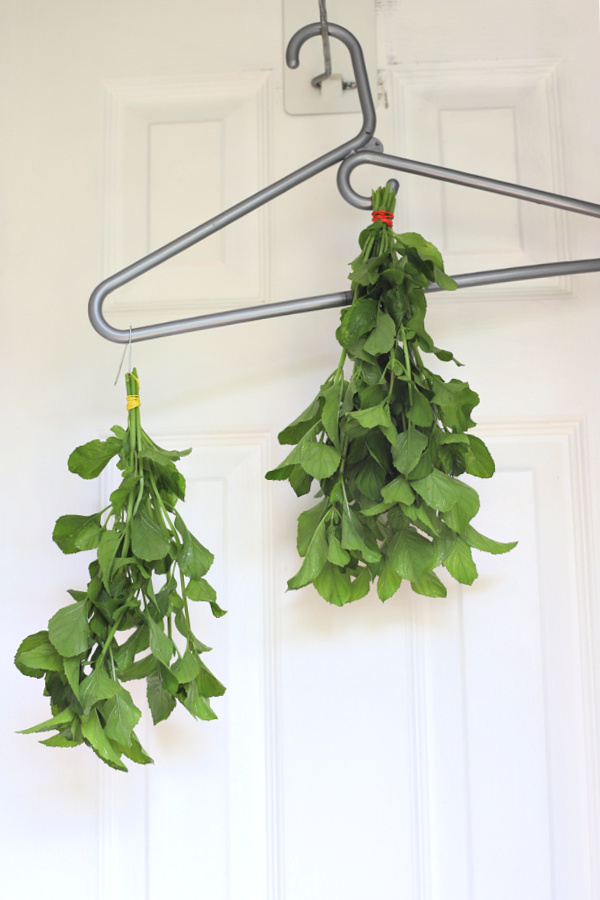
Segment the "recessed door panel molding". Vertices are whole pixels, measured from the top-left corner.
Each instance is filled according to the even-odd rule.
[[[455,587],[444,602],[424,599],[417,607],[422,646],[426,710],[421,717],[427,763],[432,897],[436,900],[460,900],[464,898],[569,900],[572,895],[590,900],[597,896],[596,849],[598,845],[597,721],[592,654],[598,651],[591,598],[592,570],[588,501],[584,487],[587,452],[584,421],[569,420],[535,423],[491,423],[478,429],[497,461],[497,474],[488,482],[472,479],[483,500],[475,524],[480,531],[500,540],[519,539],[519,545],[507,555],[495,557],[476,552],[479,578],[470,588]]]
[[[265,72],[248,72],[237,75],[209,76],[187,81],[149,79],[105,83],[105,230],[104,271],[108,276],[194,228],[268,184],[268,113],[270,74]],[[116,291],[107,301],[107,310],[113,313],[207,311],[221,307],[255,305],[268,300],[267,209],[263,207],[195,245],[139,279]]]
[[[398,155],[563,194],[557,66],[554,60],[532,60],[391,67],[391,99],[396,129],[394,152]],[[439,181],[400,173],[398,216],[404,229],[421,231],[440,246],[450,274],[531,264],[568,258],[567,216],[561,211]],[[461,292],[461,299],[508,294],[534,297],[563,295],[571,289],[567,277],[471,289]]]
[[[146,767],[131,765],[128,775],[100,768],[99,871],[101,900],[139,900],[187,893],[200,872],[204,892],[215,900],[246,900],[250,883],[257,897],[273,898],[277,854],[273,788],[276,778],[265,760],[273,760],[276,726],[272,719],[276,688],[271,662],[273,636],[269,513],[264,473],[268,467],[268,436],[261,434],[220,434],[205,436],[184,435],[156,438],[160,445],[176,449],[192,447],[192,453],[177,463],[188,484],[182,515],[193,534],[214,553],[215,560],[207,576],[228,615],[214,620],[206,603],[192,605],[194,633],[214,650],[206,654],[206,664],[227,687],[226,695],[212,702],[219,719],[209,722],[195,720],[184,710],[177,707],[168,720],[153,727],[141,683],[134,686],[136,704],[143,710],[140,739],[156,763]],[[115,473],[105,477],[103,498],[117,485]]]

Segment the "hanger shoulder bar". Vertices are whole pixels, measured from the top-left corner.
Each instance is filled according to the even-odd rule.
[[[350,175],[357,166],[371,164],[478,189],[501,194],[523,200],[595,217],[600,217],[600,205],[532,188],[443,167],[367,150],[362,148],[345,159],[340,166],[337,178],[338,188],[344,199],[356,208],[371,209],[371,198],[360,196],[350,185]]]

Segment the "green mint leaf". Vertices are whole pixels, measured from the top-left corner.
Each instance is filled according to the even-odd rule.
[[[390,501],[407,505],[411,505],[414,501],[415,495],[411,486],[407,480],[401,474],[394,479],[382,488],[381,494],[385,502]]]
[[[104,441],[94,440],[76,448],[68,458],[68,467],[70,471],[85,479],[92,479],[97,477],[104,469],[108,463],[121,449],[122,441],[115,437],[111,437]]]
[[[99,701],[108,699],[114,696],[122,690],[120,684],[111,678],[103,667],[94,669],[91,674],[84,678],[79,687],[79,694],[85,715],[87,715],[91,707],[96,705]]]
[[[297,534],[297,549],[300,556],[306,556],[313,536],[317,528],[326,518],[330,508],[329,498],[325,498],[315,506],[301,513],[298,519]]]
[[[167,719],[175,707],[176,701],[172,694],[163,687],[161,676],[157,673],[148,676],[147,683],[147,697],[153,721],[155,725],[159,722]]]
[[[447,596],[447,589],[438,577],[433,571],[427,571],[423,575],[418,581],[411,583],[412,590],[421,595],[432,597],[438,597],[442,598]]]
[[[73,657],[85,652],[90,647],[90,631],[88,621],[88,602],[80,602],[62,608],[50,618],[48,625],[48,632],[51,643],[62,656]]]
[[[381,554],[378,549],[375,541],[367,530],[363,526],[358,514],[353,512],[348,506],[345,506],[342,513],[342,527],[341,546],[347,550],[359,551],[364,561],[374,563],[379,561]]]
[[[459,583],[470,585],[477,577],[477,570],[472,557],[471,549],[466,542],[457,536],[453,542],[451,550],[445,557],[443,564],[452,577],[456,579]]]
[[[196,682],[200,693],[204,697],[222,696],[225,692],[225,687],[200,660],[200,670],[196,678]]]
[[[352,587],[350,575],[341,571],[337,566],[330,563],[326,563],[319,574],[314,581],[314,585],[318,592],[325,600],[333,605],[342,606],[352,601]]]
[[[21,731],[18,733],[26,734],[43,732],[61,728],[62,726],[72,723],[74,716],[74,712],[69,707],[51,718],[37,725]]]
[[[365,297],[353,302],[351,306],[343,311],[341,317],[341,323],[336,333],[339,342],[344,348],[349,348],[365,334],[369,332],[376,326],[378,307],[377,301],[369,297]]]
[[[428,442],[426,435],[410,427],[400,434],[396,442],[392,447],[392,455],[395,467],[402,475],[407,475],[415,468],[427,446]]]
[[[328,549],[327,560],[331,563],[342,568],[350,562],[350,554],[345,550],[342,547],[338,537],[330,528],[327,534]]]
[[[98,546],[102,531],[100,523],[100,512],[91,516],[71,515],[66,515],[59,518],[56,523],[53,532],[52,537],[63,553],[67,554],[94,549]]]
[[[125,668],[119,670],[118,674],[120,681],[125,682],[144,678],[155,673],[158,665],[156,657],[152,654],[148,654]]]
[[[429,400],[419,391],[413,387],[412,398],[411,405],[406,414],[408,419],[416,425],[423,427],[429,427],[433,421],[433,411]]]
[[[170,547],[170,542],[162,529],[143,507],[138,514],[133,517],[131,528],[131,542],[133,554],[143,560],[151,562],[162,559],[168,554]]]
[[[340,386],[334,383],[325,390],[321,389],[320,395],[324,401],[321,417],[322,424],[329,439],[338,452],[341,451],[339,432],[340,399]]]
[[[98,561],[100,565],[104,585],[110,594],[110,581],[113,567],[118,550],[122,543],[123,539],[123,534],[116,531],[104,531],[99,542],[97,552]]]
[[[482,440],[473,435],[467,435],[469,448],[465,458],[466,471],[470,474],[478,477],[487,478],[491,477],[495,471],[495,466],[494,461],[486,446]]]
[[[180,515],[175,513],[175,526],[182,539],[182,545],[177,556],[177,561],[183,574],[195,580],[201,579],[208,571],[213,563],[214,557],[188,530]]]
[[[410,526],[408,528],[395,535],[392,540],[386,555],[389,565],[403,578],[412,582],[418,582],[426,572],[433,567],[435,560],[435,552],[432,542],[422,535],[415,529]]]
[[[377,313],[376,326],[370,334],[365,343],[363,349],[368,353],[375,356],[389,352],[394,345],[396,340],[396,326],[391,316],[379,308]]]
[[[173,642],[157,623],[153,619],[149,613],[146,613],[146,621],[148,625],[149,633],[149,644],[152,655],[163,664],[168,667],[174,652]]]
[[[207,720],[212,720],[217,718],[208,701],[202,694],[197,681],[194,681],[186,686],[186,695],[183,704],[188,711],[196,718]]]
[[[152,764],[154,761],[146,752],[133,732],[132,731],[130,744],[127,746],[123,744],[119,744],[119,750],[130,760],[139,764]]]
[[[370,429],[380,426],[384,427],[392,425],[388,403],[382,402],[373,407],[359,410],[349,413],[349,417],[357,421],[363,428]]]
[[[83,736],[97,755],[110,766],[121,771],[127,771],[126,767],[121,761],[121,752],[104,732],[97,713],[95,709],[92,709],[88,717],[83,718],[81,724],[81,729]]]
[[[278,438],[280,444],[297,444],[316,424],[320,419],[320,412],[322,401],[318,396],[297,418],[279,433]]]
[[[465,539],[468,544],[476,549],[493,554],[502,554],[507,552],[517,546],[518,541],[504,543],[493,540],[483,535],[477,531],[469,524],[465,530]]]
[[[25,638],[20,645],[15,656],[15,666],[25,675],[36,678],[42,678],[47,671],[63,672],[63,658],[57,651],[49,639],[47,631],[40,631]]]
[[[201,667],[200,659],[197,654],[187,649],[182,657],[175,662],[171,668],[171,670],[180,684],[185,684],[191,682],[199,675]]]
[[[423,478],[411,481],[411,487],[418,494],[433,508],[441,512],[448,512],[458,506],[464,516],[468,516],[467,521],[475,515],[479,508],[479,497],[474,489],[460,481],[438,470],[433,470],[430,474]]]
[[[288,589],[298,589],[314,581],[325,564],[327,559],[328,549],[326,534],[326,523],[324,517],[316,528],[307,546],[307,551],[303,562],[299,572],[288,581]]]
[[[102,712],[105,723],[104,730],[107,737],[118,744],[130,748],[134,737],[133,730],[141,717],[141,712],[135,705],[128,691],[123,689],[104,703]]]
[[[385,561],[378,576],[377,587],[378,598],[383,601],[387,600],[397,592],[401,584],[402,578],[389,563]]]
[[[314,478],[321,479],[329,477],[334,474],[339,466],[341,457],[339,451],[332,446],[324,443],[312,441],[304,441],[301,447],[300,456],[300,464],[305,471]]]
[[[386,479],[386,472],[373,457],[367,457],[355,474],[354,479],[356,486],[361,493],[371,500],[376,501],[380,499],[382,489]]]

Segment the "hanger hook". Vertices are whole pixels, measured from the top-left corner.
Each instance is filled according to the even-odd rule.
[[[375,132],[376,116],[363,53],[360,43],[354,35],[346,29],[339,25],[327,22],[327,31],[329,35],[341,41],[347,48],[350,55],[363,118],[363,125],[360,134],[371,137]],[[304,43],[309,39],[322,34],[322,26],[320,22],[307,25],[302,28],[293,35],[288,44],[286,52],[286,61],[289,68],[296,69],[299,64],[299,52]]]

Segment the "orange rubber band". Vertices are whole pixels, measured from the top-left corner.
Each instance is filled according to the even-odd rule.
[[[374,210],[372,213],[372,222],[374,223],[380,220],[384,224],[390,227],[393,225],[393,214],[386,210]]]

